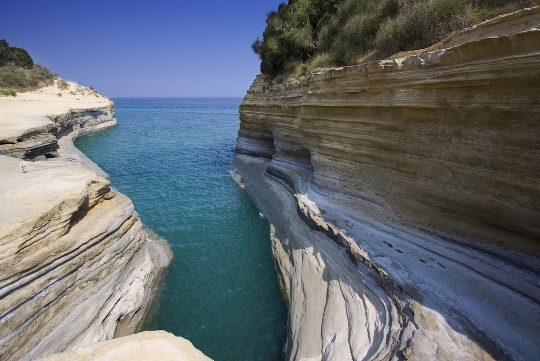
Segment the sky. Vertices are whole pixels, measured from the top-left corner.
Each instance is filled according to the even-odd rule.
[[[40,64],[59,74],[61,78],[94,88],[108,97],[243,97],[259,71],[260,59],[251,49],[251,43],[258,37],[262,37],[267,13],[276,9],[283,0],[235,0],[179,1],[97,0],[88,1],[68,0],[42,0],[14,1],[0,0],[1,17],[0,26],[0,38],[6,39],[10,45],[26,49],[36,63]]]

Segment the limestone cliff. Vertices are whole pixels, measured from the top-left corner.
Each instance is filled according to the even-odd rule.
[[[16,98],[0,98],[0,147],[5,155],[0,156],[0,360],[30,360],[95,342],[129,334],[139,329],[148,313],[148,307],[162,272],[170,262],[170,250],[164,241],[149,238],[130,200],[112,188],[108,180],[77,163],[93,166],[91,162],[73,148],[70,138],[84,132],[115,124],[112,102],[96,93],[71,83],[71,93],[59,98],[56,88],[52,87],[20,95]],[[18,157],[39,161],[28,162],[23,173]]]
[[[240,129],[231,172],[239,184],[247,189],[271,224],[273,250],[289,309],[288,360],[535,360],[540,354],[540,120],[540,8],[533,8],[500,17],[466,30],[428,49],[398,55],[383,61],[329,70],[292,83],[272,85],[259,75],[240,105]]]

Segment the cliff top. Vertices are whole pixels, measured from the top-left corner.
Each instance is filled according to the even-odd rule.
[[[17,93],[17,97],[0,97],[0,142],[19,137],[30,132],[34,129],[43,127],[54,124],[48,117],[52,115],[57,115],[66,113],[72,109],[85,109],[102,108],[112,106],[112,102],[91,88],[85,87],[73,82],[68,82],[61,80],[56,80],[53,85],[48,86],[35,90],[22,93]]]
[[[392,59],[405,58],[409,56],[436,51],[442,49],[454,47],[470,42],[482,40],[482,39],[513,35],[530,30],[538,30],[540,27],[540,6],[537,6],[501,15],[478,24],[453,33],[441,41],[429,47],[405,52],[399,52],[387,58]]]
[[[164,331],[148,331],[133,335],[119,338],[108,341],[96,343],[75,349],[75,350],[53,355],[41,360],[44,361],[81,361],[92,360],[96,361],[121,360],[135,361],[142,360],[160,360],[183,361],[212,361],[198,350],[187,340]]]
[[[425,0],[409,1],[387,0],[290,0],[279,4],[277,11],[268,12],[262,39],[257,38],[252,45],[252,50],[261,57],[261,73],[268,75],[278,83],[303,76],[326,69],[360,64],[368,61],[381,60],[399,52],[426,48],[441,41],[456,32],[500,15],[526,8],[540,5],[540,0],[463,1],[459,0]]]
[[[21,159],[0,155],[0,216],[0,238],[4,238],[14,230],[19,228],[29,220],[37,219],[46,214],[55,210],[60,214],[63,207],[62,203],[77,198],[90,187],[106,187],[109,183],[106,179],[77,164],[69,163],[62,164],[49,162],[33,162],[28,165],[24,174],[20,166]]]
[[[392,69],[396,70],[415,69],[419,66],[423,68],[429,67],[442,62],[459,64],[465,61],[471,61],[473,57],[480,59],[494,46],[493,42],[497,39],[505,40],[508,46],[498,46],[499,56],[505,53],[509,56],[525,51],[536,44],[536,37],[540,29],[540,5],[499,16],[476,25],[456,32],[441,41],[429,47],[410,51],[398,52],[383,60],[367,61],[361,64],[330,68],[296,78],[290,78],[281,83],[264,74],[258,75],[247,93],[255,93],[269,91],[276,91],[306,86],[313,81],[325,80],[339,77],[356,72],[364,76],[368,73],[380,72],[385,73]],[[476,50],[472,52],[469,45],[473,43]]]

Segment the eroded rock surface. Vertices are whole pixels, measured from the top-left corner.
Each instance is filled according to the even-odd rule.
[[[3,147],[12,156],[0,155],[0,360],[30,360],[95,342],[129,334],[139,329],[147,316],[150,302],[163,270],[170,264],[171,254],[165,241],[149,238],[130,200],[111,188],[109,180],[80,165],[90,161],[81,153],[73,155],[65,145],[71,145],[71,138],[81,132],[115,124],[112,102],[90,91],[84,97],[79,93],[70,95],[81,98],[57,104],[48,103],[51,94],[42,95],[39,90],[31,94],[22,94],[20,99],[0,99],[0,139],[4,139]],[[45,160],[28,162],[23,173],[18,157]],[[46,144],[50,138],[56,149],[63,144],[56,154],[52,154]]]
[[[143,332],[133,335],[119,338],[114,340],[101,342],[59,354],[55,354],[39,361],[84,361],[88,360],[97,361],[147,361],[151,360],[186,361],[212,361],[207,357],[194,347],[189,341],[166,332],[162,331],[154,331],[152,332]]]
[[[110,100],[95,91],[72,82],[68,82],[66,89],[60,90],[56,84],[36,90],[17,94],[17,97],[0,97],[0,154],[8,155],[29,160],[51,158],[58,157],[59,144],[58,139],[65,137],[70,138],[117,124],[114,115],[114,105]],[[85,161],[93,165],[86,157]],[[98,166],[94,166],[94,170],[98,170]]]
[[[533,8],[498,18],[459,33],[432,48],[376,62],[326,71],[294,83],[270,87],[263,76],[258,76],[240,106],[240,130],[231,171],[237,182],[247,190],[272,225],[271,234],[274,254],[290,311],[287,356],[291,360],[535,360],[540,352],[540,8]]]

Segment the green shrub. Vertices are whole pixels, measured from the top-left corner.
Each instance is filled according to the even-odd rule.
[[[332,54],[326,53],[322,53],[315,56],[314,56],[312,60],[310,65],[315,69],[316,68],[328,68],[336,66],[336,63],[334,58]]]
[[[15,97],[17,95],[15,91],[8,89],[0,89],[0,96],[11,96]]]
[[[8,43],[5,39],[0,39],[0,66],[4,66],[10,64],[27,69],[31,69],[34,63],[27,51],[21,48],[14,47],[10,47]]]
[[[2,95],[9,94],[9,95],[34,89],[53,84],[55,79],[57,78],[57,74],[52,73],[47,69],[39,65],[34,63],[27,51],[21,48],[14,47],[10,47],[8,43],[5,39],[0,39],[0,87],[2,90]]]
[[[61,79],[60,78],[57,82],[57,87],[61,90],[63,90],[68,89],[69,85],[65,80]]]
[[[258,38],[252,43],[252,50],[261,57],[261,72],[270,76],[299,75],[311,72],[315,69],[354,64],[366,59],[378,59],[386,57],[396,52],[427,47],[441,40],[452,32],[504,13],[540,4],[540,0],[340,0],[290,0],[279,5],[278,9],[267,14],[267,26],[263,33],[262,40]]]
[[[423,48],[427,47],[441,40],[448,34],[452,32],[470,25],[469,23],[460,19],[459,15],[465,13],[468,5],[466,0],[425,0],[421,1],[416,1],[402,11],[397,17],[389,19],[382,24],[378,32],[373,46],[380,51],[380,55],[384,57],[392,54],[401,51]]]
[[[267,14],[267,26],[263,34],[263,40],[258,39],[252,44],[252,48],[261,58],[261,72],[274,75],[291,68],[291,64],[298,62],[306,63],[317,51],[317,35],[320,29],[337,9],[337,5],[343,0],[290,0],[287,4],[283,3],[279,5],[277,12],[271,12]]]
[[[10,52],[11,58],[15,66],[20,67],[27,69],[31,69],[33,66],[33,61],[27,51],[21,48],[14,47],[10,47]]]
[[[334,65],[347,65],[356,63],[360,57],[373,49],[374,39],[379,29],[381,23],[388,18],[396,15],[399,10],[399,4],[397,0],[384,0],[379,2],[371,1],[353,0],[355,1],[346,1],[340,6],[338,11],[330,23],[321,29],[320,40],[320,48],[330,56]]]
[[[9,45],[5,39],[0,39],[0,66],[4,66],[5,65],[9,62],[11,61],[10,49]]]

